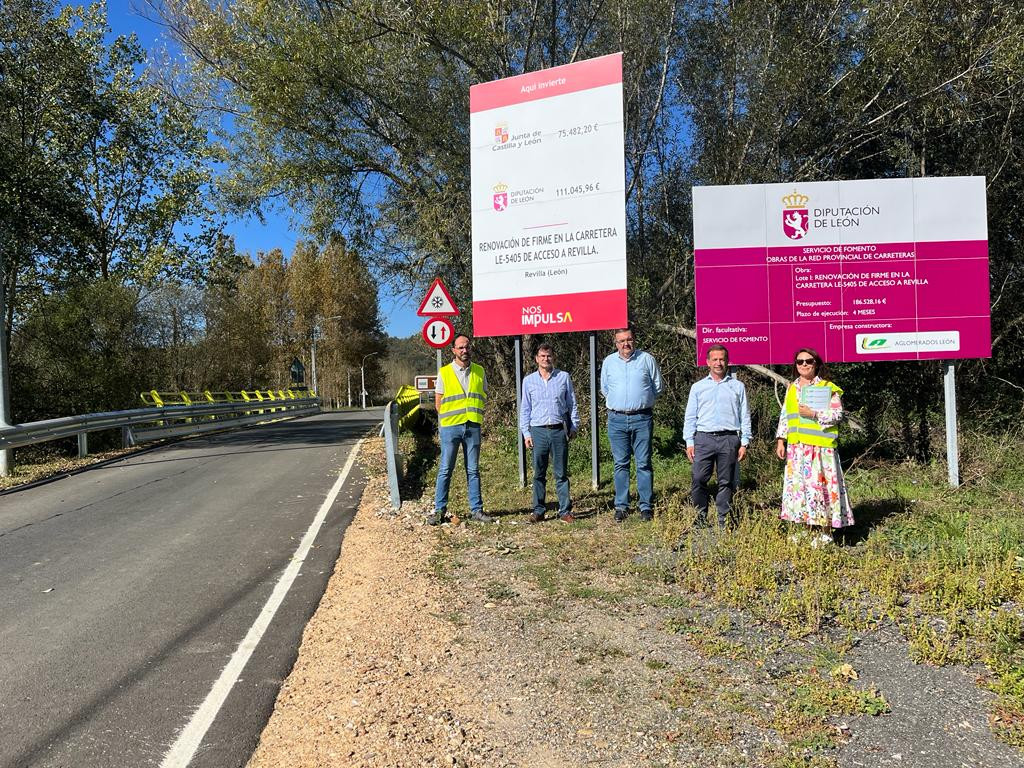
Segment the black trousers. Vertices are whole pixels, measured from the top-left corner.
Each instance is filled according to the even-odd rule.
[[[698,524],[707,524],[707,512],[711,495],[708,487],[712,473],[716,473],[717,489],[714,499],[717,510],[718,526],[726,525],[731,506],[732,497],[739,484],[738,450],[740,446],[740,439],[737,434],[719,435],[697,432],[694,439],[694,458],[692,472],[691,499],[698,512]]]

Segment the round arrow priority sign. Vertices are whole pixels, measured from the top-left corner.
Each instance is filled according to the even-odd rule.
[[[454,335],[454,330],[451,323],[447,318],[441,317],[436,317],[428,320],[423,327],[422,331],[422,335],[427,344],[432,347],[440,349],[449,345]]]

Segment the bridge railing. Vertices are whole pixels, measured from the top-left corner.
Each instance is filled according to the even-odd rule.
[[[391,502],[393,509],[399,509],[401,505],[400,485],[404,474],[404,458],[400,450],[399,439],[400,431],[413,431],[423,417],[420,393],[415,387],[405,385],[399,388],[393,400],[389,401],[385,407],[382,434],[385,439],[387,466]]]
[[[127,410],[71,416],[16,425],[0,429],[0,451],[74,436],[78,438],[79,457],[88,454],[88,433],[121,428],[125,447],[161,438],[191,435],[249,425],[270,420],[308,415],[320,412],[318,400],[305,391],[301,391],[301,397],[291,397],[278,391],[270,399],[264,390],[263,397],[221,402],[211,401],[189,404],[172,404]]]
[[[397,411],[399,428],[408,430],[414,425],[420,416],[420,392],[412,386],[404,385],[397,391],[394,401]]]
[[[141,393],[140,397],[145,405],[162,407],[168,405],[191,405],[203,403],[268,401],[306,399],[314,397],[314,393],[306,389],[290,390],[279,390],[244,390],[237,392],[212,392],[208,390],[201,392],[169,391],[162,391],[152,390]]]

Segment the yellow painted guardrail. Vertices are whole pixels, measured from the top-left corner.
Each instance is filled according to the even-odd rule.
[[[145,405],[160,407],[167,405],[191,405],[203,403],[269,401],[276,401],[302,399],[316,397],[315,393],[310,390],[280,390],[271,390],[267,389],[233,392],[212,392],[208,390],[201,392],[169,391],[162,391],[152,390],[140,393],[141,400]]]
[[[418,412],[420,407],[420,393],[415,387],[408,385],[403,385],[398,391],[394,399],[394,401],[398,409],[398,421],[399,429],[409,429],[419,416]]]

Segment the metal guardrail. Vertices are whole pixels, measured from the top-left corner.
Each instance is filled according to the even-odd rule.
[[[385,442],[387,471],[390,492],[391,504],[394,509],[400,509],[402,502],[400,492],[400,484],[403,473],[403,463],[398,442],[399,428],[399,408],[394,401],[389,401],[385,407],[383,423],[383,434]]]
[[[245,402],[212,402],[189,405],[172,405],[65,417],[0,428],[0,450],[20,447],[73,436],[78,436],[79,456],[85,456],[88,451],[87,435],[91,432],[121,428],[125,447],[155,439],[196,434],[248,425],[274,419],[307,415],[320,412],[317,398],[306,397],[292,399],[256,400]]]
[[[404,472],[404,459],[399,446],[399,434],[401,430],[411,431],[422,416],[420,392],[412,386],[405,385],[400,387],[394,399],[386,404],[381,434],[385,438],[386,460],[391,502],[393,509],[400,509],[402,502],[400,492],[400,485]]]

